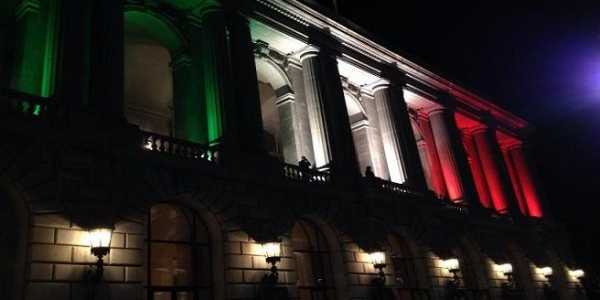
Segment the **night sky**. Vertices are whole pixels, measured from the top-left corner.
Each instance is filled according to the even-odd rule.
[[[529,137],[533,157],[543,188],[556,220],[565,225],[571,234],[572,251],[576,259],[588,272],[600,270],[600,261],[598,205],[600,201],[600,104],[600,1],[583,0],[545,1],[431,1],[427,0],[411,1],[376,0],[362,1],[337,0],[339,14],[389,43],[387,46],[420,64],[521,117],[534,126],[534,131]],[[333,7],[333,0],[318,0],[325,6]]]

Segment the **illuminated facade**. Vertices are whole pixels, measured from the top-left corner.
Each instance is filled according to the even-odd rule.
[[[470,299],[575,299],[582,296],[568,246],[568,232],[553,220],[529,157],[526,136],[531,129],[527,122],[376,42],[356,28],[300,2],[288,0],[225,1],[203,0],[13,0],[0,3],[0,223],[0,299],[9,299],[255,299],[458,299],[462,293]],[[115,227],[99,283],[92,283],[96,259],[90,252],[87,229],[99,225]],[[260,244],[281,240],[281,253],[270,261],[278,272],[271,274]],[[373,264],[367,254],[382,251],[385,262]],[[312,167],[302,170],[297,163],[305,155]],[[444,260],[458,258],[458,266],[444,268]],[[553,275],[545,277],[541,268],[551,266]],[[363,175],[370,166],[374,177]]]

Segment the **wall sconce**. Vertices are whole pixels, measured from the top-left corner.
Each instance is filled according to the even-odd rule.
[[[460,272],[458,259],[453,258],[442,261],[442,264],[444,268],[448,269],[449,272],[453,274],[453,277],[448,283],[450,287],[457,288],[460,286],[460,279],[458,275],[459,271]]]
[[[267,242],[262,245],[263,250],[267,263],[271,264],[271,273],[263,277],[263,282],[273,285],[278,281],[278,273],[276,263],[281,260],[281,245],[280,241],[276,242]]]
[[[539,272],[542,273],[547,280],[548,281],[544,284],[544,288],[548,289],[552,288],[551,277],[552,279],[553,271],[551,267],[544,267],[539,269]]]
[[[576,284],[576,289],[581,292],[583,292],[582,285],[582,280],[585,274],[585,272],[581,269],[577,269],[572,271],[571,272],[571,276],[575,277],[579,281],[577,285]]]
[[[89,238],[91,254],[92,254],[98,258],[95,270],[94,270],[91,265],[86,275],[86,281],[88,284],[88,299],[94,299],[94,292],[96,287],[101,280],[103,275],[103,257],[109,253],[113,230],[113,227],[103,226],[89,228]]]
[[[379,252],[373,252],[369,254],[369,256],[373,264],[374,268],[378,269],[379,271],[378,273],[378,277],[372,280],[372,283],[381,286],[385,285],[386,277],[385,279],[385,274],[383,270],[386,266],[385,259],[385,253],[383,252],[377,251]]]
[[[511,264],[510,263],[507,263],[503,264],[498,266],[498,267],[501,272],[507,277],[507,282],[504,284],[506,288],[512,289],[514,286],[513,273],[513,269]]]

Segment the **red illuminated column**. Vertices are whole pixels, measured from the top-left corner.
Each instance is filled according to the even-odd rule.
[[[517,177],[520,183],[521,190],[530,216],[541,218],[544,214],[540,200],[539,192],[536,186],[532,168],[525,153],[523,143],[516,143],[508,147],[508,151],[515,167]]]
[[[433,190],[438,196],[443,197],[447,196],[445,181],[435,143],[429,120],[427,116],[420,114],[418,121],[423,134],[424,138],[426,142],[427,152],[430,170],[431,181]]]
[[[426,184],[420,159],[406,104],[403,95],[402,86],[398,86],[390,83],[383,83],[374,87],[374,93],[379,120],[381,134],[384,145],[384,150],[387,161],[390,174],[393,180],[400,183],[406,183],[425,188]]]
[[[493,149],[493,143],[492,139],[496,139],[492,128],[482,126],[472,131],[473,138],[477,149],[477,153],[480,159],[481,164],[484,176],[488,186],[493,205],[496,211],[504,214],[508,213],[508,201],[509,197],[508,186],[506,186],[501,175],[503,166],[501,161],[498,160],[494,152],[500,149]]]
[[[470,208],[478,209],[482,207],[476,197],[477,194],[462,142],[459,130],[456,123],[453,110],[438,105],[428,110],[433,135],[437,151],[439,157],[446,186],[450,200],[457,202],[466,202]]]
[[[478,155],[476,146],[472,135],[466,135],[464,138],[464,143],[468,156],[470,166],[477,191],[481,202],[484,207],[489,209],[493,207],[493,205],[488,186],[487,182],[486,182],[479,155]]]
[[[504,159],[511,181],[516,198],[521,214],[525,216],[528,215],[528,212],[521,188],[516,172],[514,164],[507,149],[502,151]]]

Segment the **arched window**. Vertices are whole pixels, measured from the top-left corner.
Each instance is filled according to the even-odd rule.
[[[299,294],[300,300],[336,300],[335,288],[332,271],[332,264],[329,249],[322,231],[314,224],[304,220],[296,222],[292,230],[292,235],[297,274]]]
[[[398,291],[399,299],[402,300],[406,300],[419,299],[426,300],[430,299],[429,291],[422,283],[418,270],[419,266],[414,256],[413,257],[408,244],[405,239],[395,235],[390,235],[388,239],[389,244],[391,250],[389,255],[396,287]]]
[[[479,300],[489,300],[490,298],[489,290],[481,282],[486,278],[480,267],[481,267],[480,260],[476,256],[473,249],[462,243],[460,243],[454,251],[459,261],[459,266],[461,281],[461,285],[463,285],[468,299]]]
[[[147,256],[147,300],[183,300],[212,299],[210,238],[205,223],[195,212],[181,205],[164,203],[152,206],[148,221]]]

